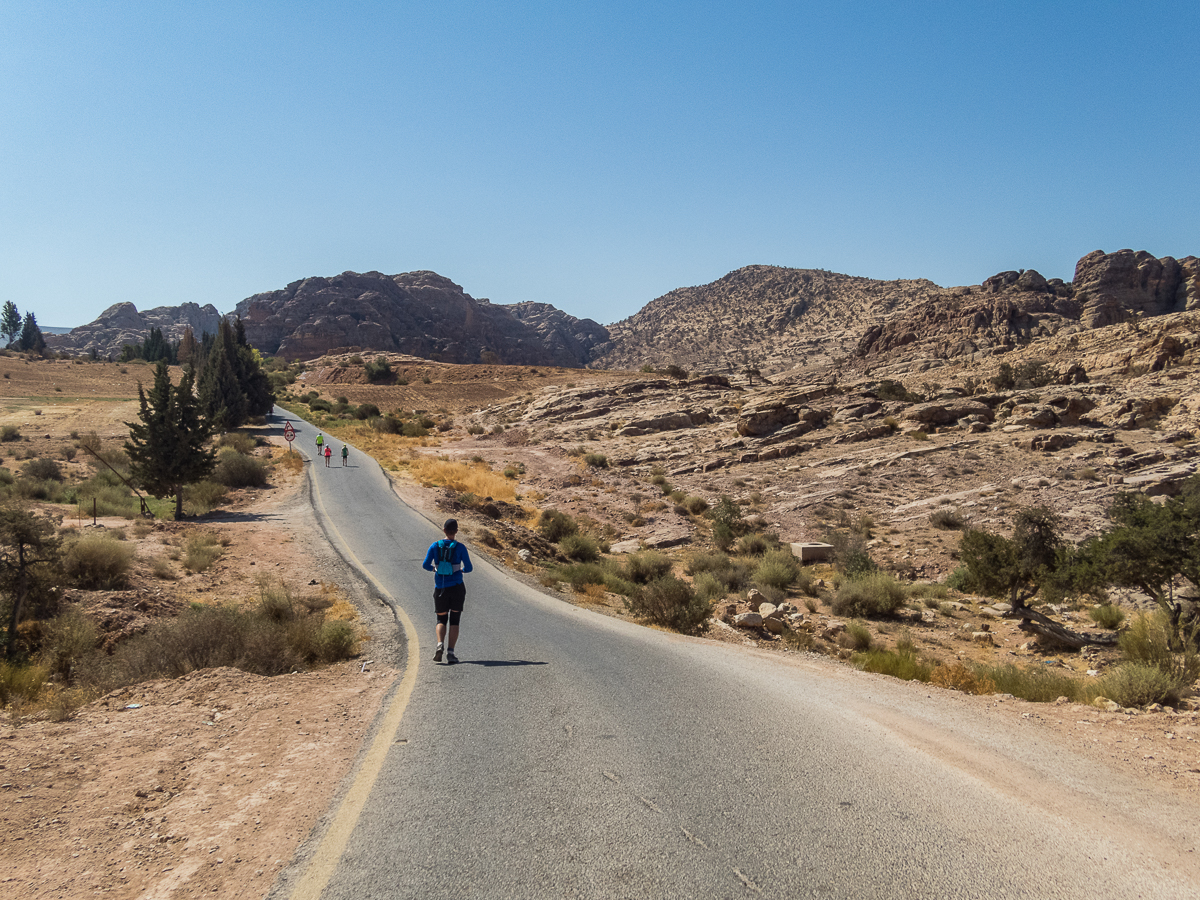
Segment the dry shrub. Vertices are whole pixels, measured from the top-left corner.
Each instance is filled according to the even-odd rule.
[[[995,683],[987,677],[961,663],[956,662],[948,664],[940,664],[933,671],[929,679],[930,683],[936,686],[971,694],[979,695],[995,693],[996,689]]]
[[[905,600],[905,587],[894,578],[885,574],[877,573],[846,579],[839,587],[832,603],[833,612],[838,616],[870,617],[890,616],[902,606]]]
[[[81,588],[96,590],[109,590],[122,589],[126,584],[135,554],[134,548],[108,535],[92,533],[82,536],[74,541],[66,552],[64,560],[64,570]]]
[[[213,533],[204,533],[190,537],[187,542],[184,558],[184,566],[191,572],[196,573],[206,570],[222,555],[221,538]]]
[[[1141,707],[1156,703],[1176,704],[1189,686],[1176,676],[1165,671],[1156,665],[1138,662],[1126,662],[1099,679],[1094,687],[1099,693],[1123,707]]]
[[[213,473],[212,480],[229,488],[260,487],[267,485],[267,468],[262,460],[231,449],[221,451],[217,465]]]
[[[152,558],[150,562],[151,572],[156,578],[163,580],[175,580],[176,574],[168,558],[161,555]]]
[[[626,602],[629,609],[634,615],[671,629],[690,634],[702,633],[706,628],[708,619],[712,611],[712,603],[698,597],[689,585],[676,577],[667,575],[638,588]]]
[[[873,643],[873,635],[863,622],[855,620],[848,623],[844,632],[838,636],[838,644],[842,647],[856,651],[870,650]]]
[[[672,566],[672,560],[665,554],[656,550],[646,550],[630,554],[625,562],[623,575],[627,580],[636,584],[644,584],[670,573]]]
[[[462,493],[472,493],[478,496],[511,502],[516,502],[516,485],[500,473],[493,472],[485,464],[469,464],[447,460],[416,457],[409,464],[410,472],[424,484],[443,486]]]
[[[184,487],[184,501],[186,510],[193,515],[202,515],[207,513],[218,506],[227,493],[227,487],[214,481],[204,480]]]
[[[281,455],[274,458],[272,464],[291,474],[299,474],[303,469],[303,459],[298,453],[286,452]]]

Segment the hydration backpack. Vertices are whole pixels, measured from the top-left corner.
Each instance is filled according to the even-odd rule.
[[[436,574],[445,576],[453,574],[459,567],[455,561],[457,544],[453,541],[438,541],[436,556],[437,561]]]

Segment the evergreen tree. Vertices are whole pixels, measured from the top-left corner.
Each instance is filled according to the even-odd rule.
[[[205,443],[211,432],[210,424],[202,417],[199,405],[193,391],[193,379],[189,370],[185,372],[178,387],[172,387],[167,361],[160,359],[156,368],[154,385],[148,398],[139,383],[140,423],[126,423],[130,430],[130,439],[124,444],[135,476],[155,497],[176,496],[175,518],[182,519],[183,486],[202,479],[211,472],[215,464],[214,452],[206,448]]]
[[[274,392],[269,379],[263,368],[260,354],[247,343],[244,325],[239,315],[235,321],[234,334],[238,351],[238,376],[247,400],[247,411],[249,416],[264,416],[270,413],[275,401]]]
[[[0,334],[7,336],[9,344],[13,342],[21,331],[22,323],[22,318],[14,302],[8,299],[3,305],[2,311],[0,311]]]
[[[216,430],[233,430],[244,424],[249,415],[247,400],[238,375],[239,357],[235,334],[227,321],[222,321],[206,363],[199,384],[200,405],[205,416]]]
[[[18,343],[18,348],[23,351],[43,352],[45,348],[45,342],[33,312],[27,312],[24,318]]]
[[[199,345],[190,326],[187,326],[179,343],[176,355],[179,364],[186,367],[190,366],[194,367],[200,350]]]
[[[28,509],[16,504],[0,505],[0,588],[5,596],[8,614],[5,656],[12,659],[19,624],[31,600],[41,599],[52,603],[54,595],[50,591],[58,565],[60,542],[56,536],[53,522],[47,518],[35,515]]]

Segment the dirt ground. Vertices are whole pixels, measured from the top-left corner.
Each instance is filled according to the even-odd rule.
[[[144,560],[167,551],[189,528],[215,530],[230,540],[220,561],[206,572],[163,581],[143,573],[130,592],[89,600],[96,609],[125,609],[146,617],[170,614],[189,600],[253,599],[260,578],[285,580],[298,593],[334,583],[354,602],[371,637],[359,659],[318,671],[266,679],[229,669],[201,671],[178,681],[145,683],[96,700],[62,723],[6,715],[0,750],[0,892],[16,898],[55,898],[100,895],[117,898],[212,896],[262,898],[336,797],[398,672],[388,664],[399,656],[392,617],[333,552],[310,520],[301,476],[280,476],[268,490],[239,492],[229,508],[200,522],[170,523],[144,530],[114,519],[100,525],[125,530]],[[1070,704],[1032,704],[1006,697],[954,695],[955,701],[990,709],[1022,728],[1186,794],[1200,790],[1200,712],[1111,712]],[[50,402],[61,363],[43,364],[0,359],[0,371],[12,374],[0,383],[0,424],[15,423],[47,447],[69,444],[68,432],[84,420],[81,401]],[[977,609],[964,607],[925,636],[954,656],[980,651],[965,627],[978,631]],[[107,419],[109,437],[119,436],[135,409],[113,389],[94,411]],[[792,653],[777,643],[717,623],[711,635],[757,652]],[[398,494],[431,513],[447,492],[397,480]],[[614,616],[626,613],[613,596],[563,593],[561,598]],[[997,652],[1018,655],[1025,638],[1005,622],[991,622]],[[455,452],[491,452],[507,458],[548,451],[464,441]],[[487,523],[472,519],[463,530],[468,541],[477,538]],[[103,367],[80,366],[102,391]],[[580,469],[552,453],[565,475]],[[836,659],[813,656],[814,664],[836,666]],[[596,487],[595,501],[613,496]],[[939,691],[926,684],[913,690]]]

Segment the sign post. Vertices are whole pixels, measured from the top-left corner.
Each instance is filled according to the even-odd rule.
[[[295,438],[295,431],[290,421],[286,421],[283,433],[285,438],[289,444],[289,453],[292,452],[291,445]]]

